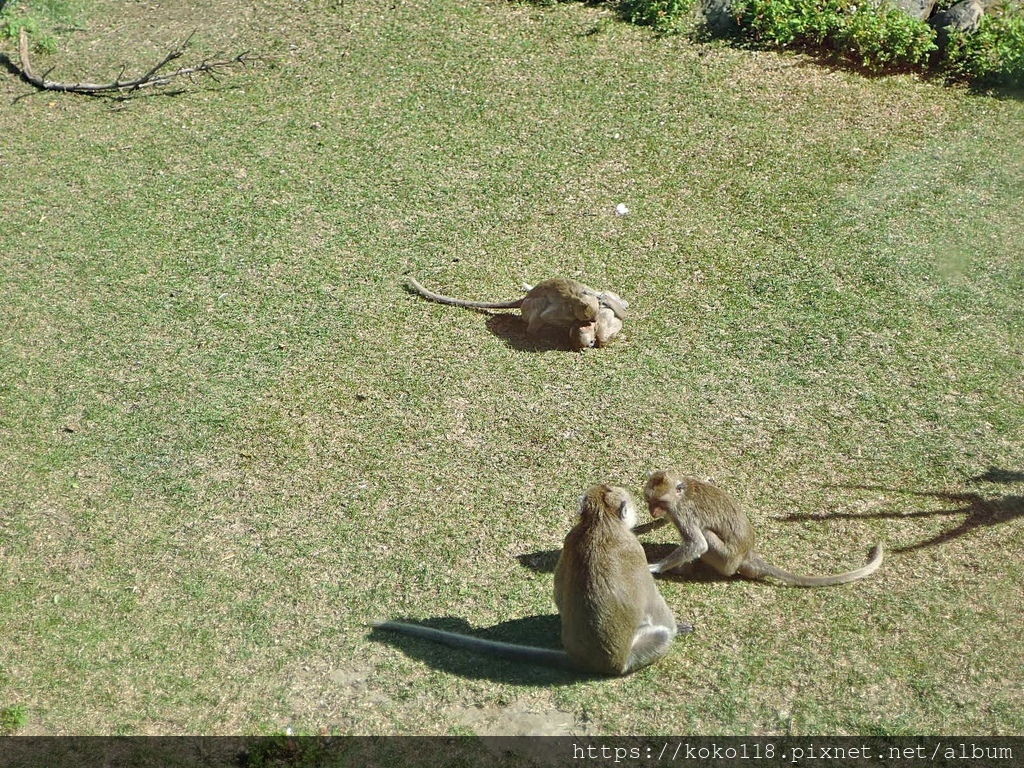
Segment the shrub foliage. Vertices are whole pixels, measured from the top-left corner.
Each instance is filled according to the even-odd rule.
[[[782,47],[793,47],[805,49],[822,49],[870,69],[916,66],[926,63],[936,47],[934,30],[925,22],[919,21],[892,7],[867,4],[853,4],[848,0],[742,0],[735,9],[739,27],[757,42]]]
[[[79,12],[78,0],[10,0],[6,2],[0,1],[0,39],[17,40],[23,28],[28,33],[37,52],[44,53],[54,53],[57,49],[57,43],[54,31],[57,27],[73,25]]]
[[[1024,16],[1005,13],[984,16],[978,29],[974,33],[956,32],[951,33],[945,56],[946,71],[955,79],[984,83],[1018,85],[1024,84]]]
[[[986,14],[975,32],[951,31],[945,50],[939,51],[935,29],[925,21],[918,20],[890,4],[873,0],[731,0],[731,14],[735,23],[734,34],[743,42],[753,45],[818,52],[873,71],[916,70],[934,69],[953,79],[979,83],[1024,84],[1024,19],[1019,5],[1010,5]],[[662,32],[678,32],[694,25],[685,22],[693,17],[700,0],[623,0],[624,13],[635,23],[652,25]]]

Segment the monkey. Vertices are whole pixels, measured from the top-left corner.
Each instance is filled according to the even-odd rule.
[[[566,537],[555,571],[555,600],[562,622],[561,640],[568,654],[581,668],[608,675],[624,675],[655,662],[666,654],[680,627],[647,568],[643,548],[630,530],[637,524],[637,511],[632,497],[626,489],[605,484],[592,486],[581,500],[579,521]]]
[[[569,345],[574,349],[581,350],[586,348],[607,346],[622,328],[622,319],[630,304],[612,291],[605,291],[597,295],[601,303],[596,320],[571,327],[569,333]],[[616,307],[620,308],[621,314],[616,314]]]
[[[598,311],[598,315],[595,321],[588,323],[572,326],[569,331],[569,343],[572,348],[578,350],[595,347],[602,347],[607,346],[622,328],[622,322],[609,307],[602,306]]]
[[[620,320],[625,317],[628,304],[611,292],[599,293],[579,282],[568,278],[554,278],[542,281],[535,286],[524,286],[526,293],[522,298],[503,302],[478,302],[458,299],[431,292],[410,277],[409,286],[422,297],[442,304],[481,309],[520,309],[527,326],[527,332],[532,335],[541,332],[545,326],[570,327],[570,340],[572,340],[572,326],[597,322],[600,307],[607,306]]]
[[[561,618],[561,638],[564,651],[493,641],[402,622],[388,621],[372,624],[376,628],[402,632],[465,650],[575,671],[614,676],[626,675],[658,660],[667,653],[676,634],[693,631],[689,624],[678,624],[647,567],[644,550],[631,531],[637,521],[637,509],[627,489],[604,484],[590,487],[581,499],[578,522],[567,535],[554,573],[554,599]]]
[[[883,561],[883,546],[879,543],[873,549],[868,563],[859,569],[834,575],[814,577],[796,575],[766,563],[755,550],[755,535],[749,520],[732,497],[714,485],[670,471],[660,471],[650,475],[643,492],[652,518],[661,519],[667,515],[678,529],[683,541],[682,545],[660,561],[649,566],[651,573],[664,573],[699,558],[726,577],[737,573],[752,579],[773,578],[791,586],[810,587],[842,584],[861,579],[877,571]]]

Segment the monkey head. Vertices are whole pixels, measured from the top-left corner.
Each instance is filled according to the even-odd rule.
[[[596,319],[590,322],[576,324],[569,328],[569,343],[571,348],[578,350],[595,347],[602,347],[607,346],[622,328],[622,322],[610,307],[601,306],[598,311]]]
[[[658,471],[651,475],[644,488],[644,494],[651,516],[656,519],[663,517],[668,511],[677,505],[681,499],[686,499],[688,488],[687,478],[677,473],[670,471]]]
[[[579,350],[591,348],[595,346],[597,342],[596,328],[597,322],[583,323],[569,327],[569,344],[572,349]]]
[[[580,508],[581,518],[595,520],[606,515],[614,515],[628,529],[635,527],[638,521],[638,515],[634,501],[628,490],[622,487],[603,484],[592,486],[581,499]]]

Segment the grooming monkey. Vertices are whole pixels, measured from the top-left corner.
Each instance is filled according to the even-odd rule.
[[[581,499],[579,521],[566,537],[554,576],[554,597],[561,619],[561,638],[565,651],[498,642],[402,622],[377,622],[374,627],[411,634],[454,647],[520,661],[607,675],[624,675],[652,663],[665,655],[678,631],[693,631],[688,625],[678,625],[649,571],[643,548],[630,530],[637,522],[636,509],[631,496],[624,488],[595,484]]]
[[[431,292],[410,277],[409,284],[414,291],[426,299],[448,305],[485,309],[520,309],[527,326],[527,332],[532,335],[540,332],[547,326],[570,328],[570,342],[576,349],[589,345],[589,333],[576,333],[575,328],[581,325],[594,324],[598,321],[600,308],[605,307],[610,308],[619,322],[625,317],[628,304],[611,292],[600,293],[577,281],[566,278],[554,278],[542,281],[533,287],[524,285],[525,295],[519,299],[502,302],[481,302],[458,299]],[[602,329],[602,335],[609,340],[619,329],[609,333]],[[596,343],[597,331],[596,325],[593,334]]]
[[[625,309],[630,305],[613,292],[605,291],[597,297],[603,302],[599,309],[597,318],[592,322],[571,327],[569,333],[570,346],[575,349],[607,346],[622,328],[622,321],[609,304],[615,302]]]
[[[660,519],[667,515],[678,529],[683,541],[682,545],[660,561],[649,566],[652,573],[666,572],[699,558],[723,575],[731,576],[737,573],[752,579],[774,578],[789,585],[805,587],[835,585],[861,579],[877,571],[883,561],[883,549],[880,543],[873,548],[869,562],[859,569],[835,575],[812,577],[796,575],[766,563],[754,549],[755,535],[749,520],[732,497],[714,485],[670,471],[659,471],[651,475],[645,486],[644,495],[653,518]]]
[[[599,309],[597,318],[592,322],[569,327],[569,344],[571,348],[578,350],[589,348],[607,346],[622,327],[622,321],[617,318],[612,310],[603,306]]]

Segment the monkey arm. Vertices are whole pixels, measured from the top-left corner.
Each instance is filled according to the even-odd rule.
[[[649,565],[650,572],[655,574],[670,571],[699,558],[708,550],[708,542],[703,532],[695,520],[689,516],[681,518],[673,512],[668,512],[679,530],[682,540],[682,544],[666,557],[659,562]]]

